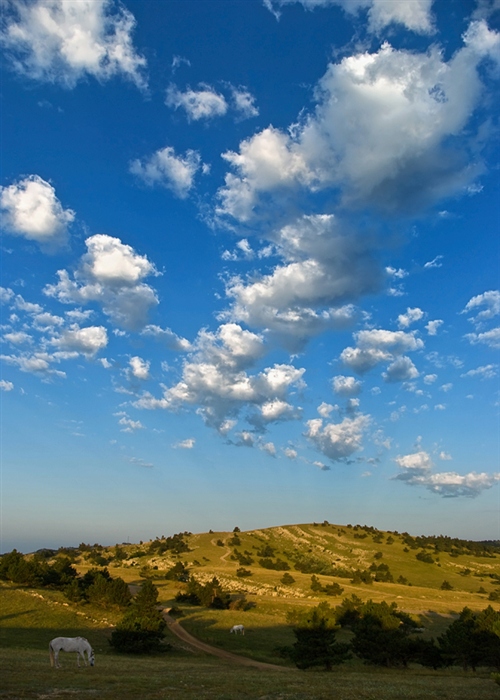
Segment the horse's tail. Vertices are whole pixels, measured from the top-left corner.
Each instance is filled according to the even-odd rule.
[[[50,641],[49,646],[49,656],[51,667],[54,667],[55,664],[54,651],[52,647],[52,643]]]

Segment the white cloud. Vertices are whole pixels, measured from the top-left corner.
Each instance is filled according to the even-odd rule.
[[[283,451],[286,457],[290,459],[290,460],[294,460],[298,457],[298,453],[295,449],[291,448],[285,448]]]
[[[419,376],[419,373],[417,369],[410,358],[406,356],[399,357],[387,367],[387,371],[382,374],[385,382],[390,383],[404,381],[409,381]]]
[[[120,239],[102,234],[98,234],[86,239],[87,252],[81,259],[79,268],[75,272],[72,280],[66,270],[58,270],[59,281],[53,285],[47,285],[44,289],[45,294],[56,298],[63,303],[86,304],[93,302],[101,304],[104,312],[117,325],[134,331],[146,325],[148,311],[159,303],[153,288],[141,281],[144,277],[158,274],[154,266],[147,258],[136,253],[132,247],[122,243]]]
[[[34,338],[24,331],[13,331],[4,334],[2,339],[14,345],[31,344]]]
[[[0,355],[0,359],[8,364],[18,367],[20,371],[40,376],[44,380],[50,380],[52,377],[65,378],[66,376],[65,372],[51,368],[51,363],[58,363],[62,358],[50,354],[46,352],[36,352],[32,354],[26,353],[19,355]]]
[[[495,58],[500,36],[481,22],[473,22],[464,36],[464,46],[447,62],[437,46],[424,53],[395,49],[385,42],[377,53],[360,53],[343,58],[339,63],[331,63],[316,88],[317,107],[313,113],[300,119],[287,133],[271,126],[240,143],[239,151],[222,154],[231,168],[219,193],[216,214],[219,218],[228,217],[244,223],[256,218],[268,220],[271,212],[276,216],[296,205],[297,193],[311,194],[326,188],[340,191],[345,203],[362,209],[368,205],[386,212],[405,213],[419,211],[441,198],[458,192],[470,184],[480,171],[480,160],[469,161],[467,139],[474,138],[472,129],[467,137],[464,130],[480,102],[483,86],[477,69],[483,58]],[[390,3],[395,8],[404,3]]]
[[[407,358],[401,358],[398,362],[396,358],[404,353],[417,350],[423,348],[423,341],[416,336],[415,332],[391,331],[380,329],[360,331],[354,335],[356,342],[356,347],[346,347],[339,357],[344,364],[357,373],[362,374],[373,368],[380,363],[393,360],[392,371],[386,376],[391,377],[401,376],[405,374],[404,369],[411,375],[415,376],[413,363]],[[411,378],[409,375],[404,378]]]
[[[476,497],[483,491],[489,489],[496,483],[500,481],[500,473],[489,474],[472,472],[463,475],[453,472],[432,473],[433,464],[430,455],[423,450],[394,459],[402,470],[394,479],[403,481],[409,485],[422,486],[433,492],[446,497],[456,497],[461,496]],[[438,457],[443,460],[452,459],[447,453],[441,452]]]
[[[120,412],[113,414],[119,418],[118,425],[124,426],[119,430],[122,432],[129,433],[133,433],[138,430],[144,429],[144,427],[140,421],[135,421],[130,418],[125,412]]]
[[[317,409],[318,414],[322,417],[326,419],[330,416],[331,412],[338,408],[338,406],[336,406],[329,404],[323,401]]]
[[[121,75],[135,83],[140,89],[147,85],[143,76],[146,60],[135,52],[132,41],[132,34],[135,24],[134,16],[123,6],[110,0],[36,0],[29,3],[17,2],[4,5],[4,24],[0,38],[16,70],[36,80],[61,84],[68,88],[74,87],[79,80],[89,75],[100,81],[107,80],[116,75]]]
[[[341,396],[348,396],[346,397],[357,396],[361,391],[362,387],[362,383],[351,376],[336,375],[332,380],[334,392]]]
[[[425,385],[426,384],[432,384],[436,381],[437,377],[437,375],[435,374],[428,374],[423,377]]]
[[[240,119],[246,119],[255,117],[259,115],[259,111],[255,104],[255,97],[244,87],[237,87],[231,86],[233,108],[239,113]]]
[[[314,445],[315,447],[333,462],[343,461],[352,455],[356,451],[362,450],[362,440],[364,433],[369,427],[371,420],[369,416],[361,414],[353,418],[346,417],[339,423],[323,423],[322,418],[309,420],[306,424],[307,428],[305,435]]]
[[[500,349],[500,326],[487,331],[478,334],[474,333],[466,334],[465,337],[469,340],[471,344],[484,344],[493,349]]]
[[[64,331],[59,337],[52,340],[52,344],[56,345],[63,350],[74,351],[85,355],[89,357],[93,356],[102,349],[107,346],[108,340],[106,329],[102,326],[94,326],[82,328],[76,326]]]
[[[407,29],[422,34],[428,34],[433,32],[433,20],[431,12],[432,0],[414,0],[401,2],[392,0],[263,0],[265,6],[278,18],[280,13],[276,8],[291,4],[298,3],[302,4],[305,9],[310,10],[332,6],[340,6],[346,13],[355,14],[362,10],[368,10],[369,30],[375,33],[381,32],[384,28],[393,23],[402,25]]]
[[[483,380],[486,379],[490,379],[496,377],[498,373],[498,365],[494,364],[489,364],[487,365],[481,366],[462,374],[461,377],[465,377],[478,378]]]
[[[500,314],[500,292],[496,290],[491,290],[479,295],[472,297],[466,305],[462,313],[476,313],[470,319],[476,323],[480,323],[493,317]],[[486,307],[477,313],[476,314],[478,307]]]
[[[168,87],[165,103],[168,107],[176,109],[180,107],[185,110],[189,121],[195,121],[224,116],[228,109],[228,105],[223,95],[216,92],[211,86],[202,83],[199,90],[194,90],[188,87],[186,91],[182,92],[173,84]]]
[[[0,187],[0,203],[2,214],[2,222],[8,232],[47,246],[60,246],[65,241],[69,224],[75,219],[75,213],[70,209],[64,209],[56,196],[54,187],[37,175],[31,175],[7,187]]]
[[[8,392],[13,390],[14,386],[15,385],[11,382],[6,380],[1,379],[3,380],[0,380],[0,390],[3,391]]]
[[[406,313],[399,315],[397,320],[400,328],[408,328],[411,324],[423,319],[424,313],[421,309],[417,308],[409,308],[408,306]]]
[[[251,415],[249,421],[262,427],[266,422],[278,420],[289,420],[299,409],[292,409],[286,401],[287,394],[292,387],[301,388],[303,384],[302,376],[305,370],[288,365],[275,365],[251,376],[247,371],[266,353],[262,337],[242,329],[237,323],[222,324],[215,333],[201,330],[183,366],[181,379],[177,384],[164,389],[162,398],[158,399],[146,392],[134,405],[140,408],[177,410],[185,406],[198,406],[197,412],[207,424],[224,434],[234,426],[233,422],[243,408],[250,405],[261,412]]]
[[[154,338],[160,342],[164,343],[169,349],[181,352],[186,352],[190,350],[192,346],[188,340],[177,335],[169,328],[163,329],[156,325],[148,325],[141,331],[141,335]]]
[[[424,269],[427,269],[438,268],[442,267],[442,263],[443,255],[438,255],[431,261],[426,262],[424,265]]]
[[[169,189],[177,196],[182,199],[186,198],[193,187],[196,174],[202,166],[200,155],[197,151],[189,150],[183,156],[175,154],[174,147],[165,147],[152,154],[149,158],[142,161],[138,159],[131,162],[129,168],[130,172],[138,177],[150,186],[160,185]]]
[[[259,445],[259,446],[262,451],[267,452],[270,456],[275,457],[276,455],[276,448],[273,442],[267,442]]]
[[[430,336],[436,336],[439,329],[443,324],[443,320],[439,319],[435,319],[437,320],[432,320],[427,323],[425,327],[427,331]]]
[[[130,367],[129,373],[135,378],[144,381],[149,379],[150,377],[149,371],[150,367],[150,362],[144,360],[138,356],[130,357],[129,363]]]
[[[178,442],[171,446],[175,449],[193,449],[195,445],[196,440],[193,438],[188,438],[186,439]]]

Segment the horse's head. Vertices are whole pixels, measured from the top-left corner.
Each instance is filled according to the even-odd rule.
[[[95,659],[94,652],[92,649],[89,660],[89,664],[90,666],[94,666],[95,664]]]

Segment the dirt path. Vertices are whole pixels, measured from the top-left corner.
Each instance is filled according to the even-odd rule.
[[[209,645],[199,640],[186,631],[177,621],[165,612],[163,614],[169,628],[173,634],[186,643],[193,647],[206,653],[236,664],[252,667],[262,670],[273,670],[286,671],[295,670],[285,667],[263,662],[259,662]]]

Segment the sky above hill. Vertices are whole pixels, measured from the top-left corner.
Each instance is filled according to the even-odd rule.
[[[500,539],[499,320],[500,315],[498,177],[499,150],[500,8],[499,0],[125,0],[3,0],[0,30],[1,65],[1,427],[2,505],[0,550],[144,540],[172,532],[242,529],[309,521],[368,524],[383,529],[481,539]]]

